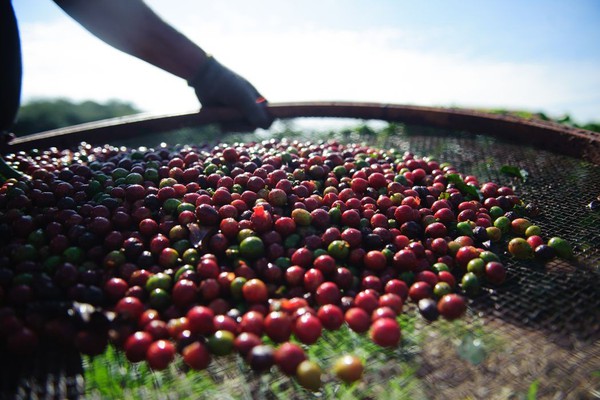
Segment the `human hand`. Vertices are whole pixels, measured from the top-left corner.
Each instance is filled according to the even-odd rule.
[[[268,113],[267,106],[267,102],[253,86],[245,79],[222,65],[212,57],[209,57],[196,76],[188,82],[190,86],[194,88],[197,96],[203,107],[226,106],[233,107],[241,111],[245,118],[254,126],[266,129],[273,123],[273,117]]]

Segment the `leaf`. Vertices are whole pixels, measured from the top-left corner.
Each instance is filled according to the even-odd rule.
[[[500,172],[509,176],[515,177],[518,178],[523,181],[527,181],[526,180],[529,174],[526,170],[519,168],[515,166],[505,165],[501,167]]]
[[[446,177],[450,183],[452,183],[464,194],[471,197],[473,199],[481,201],[482,199],[481,195],[477,188],[473,186],[466,184],[458,174],[447,174]]]
[[[539,382],[540,381],[536,380],[534,381],[533,381],[529,388],[527,395],[527,400],[536,400],[538,390]]]

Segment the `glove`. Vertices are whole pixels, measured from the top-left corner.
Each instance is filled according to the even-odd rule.
[[[240,110],[248,122],[254,126],[266,129],[273,123],[273,117],[268,113],[267,106],[267,102],[253,86],[245,79],[222,65],[212,57],[209,57],[195,77],[188,81],[189,86],[195,89],[196,94],[203,107],[229,106]]]

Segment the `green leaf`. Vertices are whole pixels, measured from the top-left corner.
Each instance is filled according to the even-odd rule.
[[[509,176],[515,177],[520,179],[520,180],[524,181],[526,180],[528,176],[528,172],[515,166],[513,166],[505,165],[501,167],[500,172]]]
[[[539,382],[540,381],[536,380],[534,381],[533,381],[529,388],[527,395],[527,400],[536,400],[538,390]]]
[[[481,195],[477,188],[473,186],[466,184],[458,174],[447,174],[446,177],[450,183],[456,184],[456,186],[462,193],[475,200],[481,201],[482,199]]]

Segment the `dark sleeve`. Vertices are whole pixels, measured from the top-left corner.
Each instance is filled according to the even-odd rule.
[[[20,101],[22,70],[20,41],[17,23],[12,5],[10,0],[0,0],[0,61],[0,99],[0,132],[8,130],[12,126],[18,110]]]

